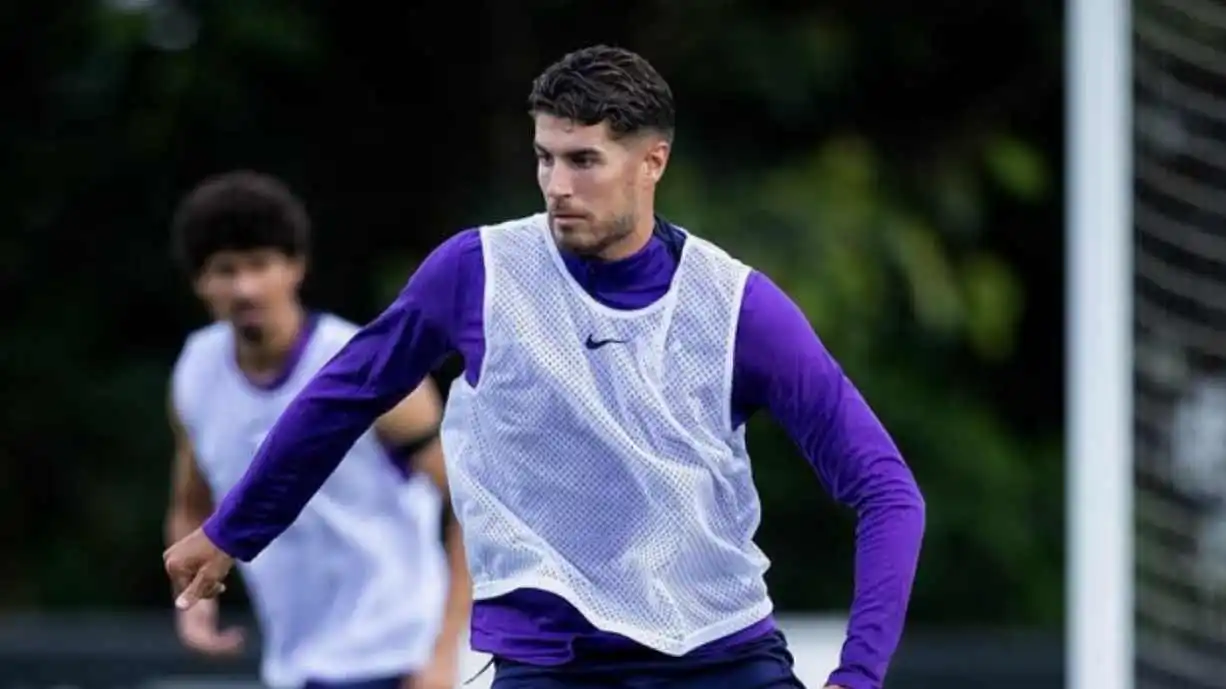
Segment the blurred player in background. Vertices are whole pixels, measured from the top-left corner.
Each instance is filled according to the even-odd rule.
[[[461,352],[466,367],[450,394],[442,432],[452,493],[464,534],[474,585],[472,646],[496,657],[494,688],[777,689],[800,687],[763,578],[769,562],[753,541],[761,515],[744,436],[746,420],[759,409],[769,411],[795,441],[833,496],[857,511],[855,591],[841,663],[828,683],[849,689],[879,689],[901,634],[923,535],[925,507],[915,480],[886,431],[791,299],[769,280],[709,242],[655,215],[655,191],[668,162],[676,122],[672,94],[665,80],[639,55],[613,47],[593,47],[570,54],[544,71],[534,82],[527,107],[534,120],[538,180],[547,212],[460,233],[430,254],[392,305],[353,339],[297,397],[266,439],[250,469],[202,528],[166,551],[164,561],[184,607],[215,594],[234,559],[245,561],[270,547],[368,424],[453,351]],[[813,577],[844,576],[820,569],[821,553],[802,553],[815,564]]]
[[[428,378],[366,428],[348,451],[346,462],[333,473],[281,538],[242,569],[263,637],[262,677],[266,684],[277,688],[452,689],[458,669],[459,637],[468,618],[469,587],[457,525],[448,517],[445,552],[439,538],[447,491],[439,441],[440,400]],[[213,511],[213,500],[229,491],[242,475],[278,416],[321,366],[343,348],[359,328],[333,315],[308,312],[298,298],[307,263],[310,226],[304,207],[280,181],[262,174],[235,172],[206,180],[182,201],[173,220],[173,241],[195,289],[217,322],[190,334],[174,367],[169,412],[176,441],[172,497],[166,535],[170,544],[197,530]],[[240,629],[219,629],[216,599],[176,613],[178,634],[188,647],[213,656],[238,653],[244,640]]]

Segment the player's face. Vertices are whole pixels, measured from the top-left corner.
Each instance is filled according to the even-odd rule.
[[[269,326],[284,310],[296,307],[297,291],[304,275],[304,266],[301,260],[289,257],[275,249],[256,249],[243,251],[221,251],[211,256],[202,269],[196,281],[196,292],[206,304],[215,319],[232,321],[242,337],[252,343],[263,340]]]
[[[606,123],[590,126],[538,113],[535,117],[535,142],[538,182],[546,203],[551,229],[556,242],[563,248],[581,255],[599,255],[633,232],[636,224],[640,199],[651,193],[662,172],[667,156],[667,143],[655,137],[628,137],[613,139]]]

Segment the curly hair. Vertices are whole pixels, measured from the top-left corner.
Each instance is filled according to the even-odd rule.
[[[675,109],[672,92],[668,84],[647,60],[634,52],[621,48],[599,45],[569,53],[547,68],[534,80],[528,102],[529,114],[545,114],[574,121],[587,126],[606,123],[615,137],[637,134],[644,131],[654,131],[671,140],[675,130]]]
[[[239,170],[211,177],[205,180],[183,198],[176,211],[172,223],[172,241],[176,257],[191,276],[197,274],[213,254],[223,251],[242,251],[256,249],[275,249],[290,257],[305,257],[309,247],[311,224],[304,205],[283,182],[272,176],[245,170]]]

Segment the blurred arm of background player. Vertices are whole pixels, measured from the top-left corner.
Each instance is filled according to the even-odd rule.
[[[169,419],[174,439],[171,498],[165,525],[165,537],[168,545],[173,544],[198,529],[213,511],[213,503],[210,489],[199,470],[191,444],[172,402],[168,406]],[[218,602],[214,597],[187,610],[176,610],[176,630],[181,641],[192,650],[209,655],[220,656],[236,654],[243,649],[244,633],[239,627],[220,629]]]
[[[449,569],[448,591],[443,621],[430,665],[414,674],[410,687],[454,687],[459,666],[459,641],[469,617],[471,602],[471,588],[459,524],[451,510],[442,449],[437,433],[441,418],[441,400],[436,386],[428,377],[415,391],[376,421],[373,428],[386,447],[409,449],[409,468],[428,476],[439,490],[445,505],[445,544]]]
[[[411,469],[428,475],[439,490],[445,504],[449,504],[443,457],[437,433],[442,408],[437,388],[428,380],[376,422],[375,429],[382,442],[389,447],[414,449],[408,459]],[[167,408],[175,445],[170,505],[165,524],[165,535],[168,545],[175,543],[198,529],[214,510],[210,489],[199,470],[193,449],[172,402]],[[448,505],[445,537],[450,576],[445,615],[430,671],[417,676],[440,676],[457,671],[459,638],[467,621],[471,602],[471,592],[459,526]],[[189,609],[176,611],[176,628],[182,642],[193,650],[210,655],[233,655],[242,650],[245,635],[240,628],[220,629],[218,603],[215,598],[205,600]]]

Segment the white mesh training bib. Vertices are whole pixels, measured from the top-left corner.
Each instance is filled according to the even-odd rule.
[[[250,563],[238,563],[263,634],[261,672],[264,685],[289,689],[300,687],[307,679],[353,682],[412,672],[429,661],[441,625],[448,578],[440,536],[441,494],[424,474],[403,479],[372,430],[365,432],[291,526]],[[256,389],[242,376],[234,362],[234,332],[227,323],[213,324],[191,335],[176,365],[173,378],[174,403],[192,442],[198,466],[218,501],[240,480],[273,423],[318,370],[350,340],[358,327],[337,317],[322,314],[298,364],[283,385],[275,390]]]
[[[492,598],[522,587],[544,590],[565,598],[594,625],[674,656],[758,622],[772,611],[763,576],[769,562],[752,540],[761,516],[742,430],[730,428],[730,393],[734,338],[748,268],[708,242],[689,235],[670,291],[653,305],[634,311],[613,310],[591,299],[567,271],[542,214],[482,230],[486,280],[484,328],[487,349],[476,389],[460,377],[452,387],[442,433],[454,505],[464,530],[476,598]]]

